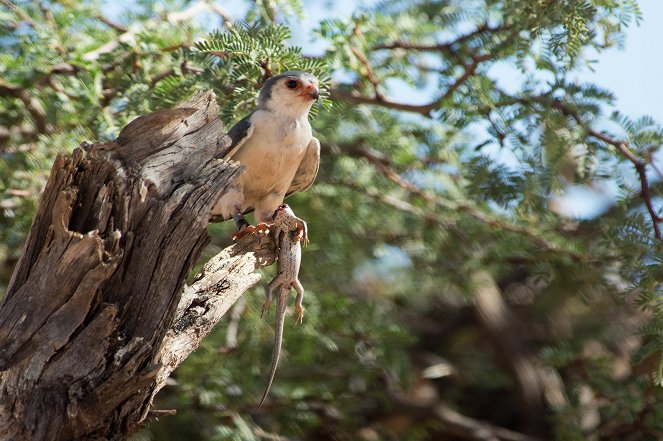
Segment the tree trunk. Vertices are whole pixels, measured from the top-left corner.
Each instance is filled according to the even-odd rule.
[[[185,280],[208,240],[206,229],[210,208],[241,173],[241,166],[216,159],[230,144],[217,117],[219,111],[212,92],[205,92],[171,110],[159,111],[136,120],[125,127],[116,141],[77,148],[70,159],[60,156],[56,159],[25,246],[0,309],[0,440],[124,439],[138,428],[148,413],[153,398],[174,368],[182,362],[240,295],[259,280],[254,268],[274,262],[274,244],[269,236],[247,237],[210,261],[191,287],[183,288]]]

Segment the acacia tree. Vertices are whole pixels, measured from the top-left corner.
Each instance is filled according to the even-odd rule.
[[[70,151],[82,140],[113,140],[128,121],[153,110],[169,108],[200,90],[214,89],[224,122],[231,124],[250,110],[262,81],[277,72],[296,67],[311,70],[327,82],[333,108],[319,108],[312,124],[323,145],[323,161],[315,187],[290,201],[298,214],[309,221],[313,246],[304,255],[302,280],[307,290],[307,316],[301,329],[286,328],[285,354],[271,398],[262,414],[248,414],[261,394],[270,345],[269,324],[258,320],[261,301],[251,296],[237,304],[229,318],[175,374],[156,406],[179,411],[144,429],[157,438],[256,439],[278,435],[306,439],[520,439],[656,439],[660,437],[661,319],[658,294],[660,234],[658,171],[653,160],[663,136],[657,123],[647,116],[633,120],[617,112],[611,92],[575,79],[592,53],[619,44],[625,27],[641,18],[635,1],[600,0],[384,2],[344,19],[325,20],[317,26],[316,36],[327,48],[321,56],[305,54],[288,44],[289,26],[297,26],[298,3],[258,2],[243,20],[251,25],[230,25],[227,12],[212,2],[170,2],[166,13],[151,2],[141,2],[117,22],[105,17],[98,5],[3,2],[0,102],[0,140],[3,150],[0,232],[7,275],[18,256],[45,176],[57,151]],[[590,220],[574,220],[555,208],[557,196],[572,185],[588,187],[614,181],[621,191],[618,200]],[[191,19],[204,9],[219,15],[218,31],[209,34]],[[229,227],[210,227],[216,238],[206,256],[226,245]],[[514,86],[495,76],[496,66],[510,65]],[[398,90],[417,91],[417,103]]]

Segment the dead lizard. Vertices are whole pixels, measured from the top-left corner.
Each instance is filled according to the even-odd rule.
[[[270,372],[268,382],[262,398],[256,410],[260,409],[267,396],[273,382],[280,355],[283,337],[285,313],[291,290],[293,287],[297,293],[296,299],[297,323],[302,323],[304,309],[302,305],[304,290],[298,278],[301,259],[301,242],[308,245],[307,227],[305,222],[301,219],[297,218],[291,208],[286,204],[281,204],[274,213],[273,222],[269,228],[274,231],[274,235],[277,246],[278,265],[277,263],[277,276],[267,285],[267,299],[263,306],[263,313],[270,308],[274,291],[276,290],[276,317],[274,346]]]

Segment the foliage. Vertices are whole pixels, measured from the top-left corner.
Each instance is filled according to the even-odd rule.
[[[284,355],[269,402],[261,413],[251,413],[263,389],[271,350],[272,324],[259,318],[262,290],[247,294],[235,348],[227,347],[228,325],[223,322],[179,371],[156,405],[178,409],[178,415],[152,423],[138,436],[149,439],[261,439],[276,433],[292,439],[466,439],[479,432],[480,421],[549,439],[658,439],[661,433],[663,320],[660,242],[657,236],[660,185],[654,157],[663,141],[663,129],[652,118],[621,115],[609,90],[575,80],[590,54],[622,43],[625,29],[642,18],[636,0],[475,0],[384,1],[342,19],[329,18],[316,25],[315,37],[327,45],[323,55],[310,55],[291,45],[291,27],[300,26],[301,4],[295,0],[257,1],[247,16],[232,24],[216,2],[133,1],[116,21],[106,18],[110,2],[0,1],[0,231],[1,284],[7,284],[55,155],[70,152],[80,141],[111,140],[131,119],[156,109],[167,108],[196,91],[211,88],[216,92],[224,122],[231,124],[248,112],[266,78],[284,70],[305,69],[319,76],[327,93],[312,121],[324,148],[317,185],[290,200],[297,214],[310,222],[312,246],[305,252],[302,273],[307,311],[303,326],[285,329]],[[559,196],[573,188],[593,189],[609,182],[619,187],[619,199],[588,219],[574,219],[559,206]],[[212,225],[210,254],[227,244],[232,225]],[[470,418],[468,426],[455,426],[449,408]],[[506,64],[513,79],[506,83],[494,73]],[[419,105],[410,96],[431,98]]]

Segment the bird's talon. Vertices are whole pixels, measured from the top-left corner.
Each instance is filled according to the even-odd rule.
[[[252,235],[257,233],[261,233],[268,234],[269,232],[270,225],[260,222],[257,226],[251,225],[245,225],[241,227],[239,231],[235,232],[232,236],[233,241],[237,241],[247,234],[251,234]]]
[[[268,234],[270,230],[270,225],[263,222],[261,222],[256,226],[254,228],[254,232],[263,232],[264,234]]]
[[[237,241],[239,240],[247,234],[252,234],[255,229],[255,226],[251,225],[243,225],[239,230],[232,235],[232,237],[233,241]]]

